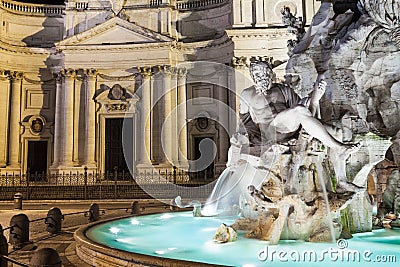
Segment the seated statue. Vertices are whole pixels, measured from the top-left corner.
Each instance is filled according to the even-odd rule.
[[[268,62],[258,61],[250,63],[250,73],[255,85],[243,90],[241,97],[239,116],[241,121],[239,122],[238,133],[231,138],[231,142],[232,148],[239,147],[248,146],[251,151],[259,151],[259,157],[264,152],[269,150],[273,145],[285,143],[298,136],[300,129],[302,129],[312,137],[318,139],[322,144],[330,149],[329,158],[334,168],[337,179],[338,179],[337,188],[342,191],[349,191],[353,192],[361,190],[358,186],[348,182],[346,177],[345,164],[347,157],[359,147],[353,144],[345,144],[333,137],[322,123],[314,117],[319,111],[319,102],[326,89],[326,83],[324,80],[324,75],[320,74],[317,79],[314,90],[310,96],[302,99],[288,86],[284,84],[273,83],[273,74],[272,65]],[[288,177],[287,184],[292,183],[291,179],[292,177]]]

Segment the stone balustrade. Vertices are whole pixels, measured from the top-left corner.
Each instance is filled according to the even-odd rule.
[[[31,15],[50,16],[54,15],[58,16],[63,14],[64,10],[65,9],[63,5],[50,5],[36,4],[24,3],[15,1],[7,0],[1,0],[1,7],[8,10],[19,13],[29,14]]]
[[[55,16],[62,15],[65,10],[65,6],[63,5],[32,4],[9,0],[1,0],[1,7],[8,10],[13,12],[32,15],[47,16]],[[176,1],[176,8],[179,10],[190,10],[210,8],[214,6],[217,6],[228,2],[228,0],[203,0],[191,1],[186,0],[182,1]],[[83,10],[88,9],[89,5],[87,1],[78,2],[80,1],[74,3],[74,8],[79,10]],[[165,5],[165,1],[161,0],[149,0],[149,7],[157,7]]]
[[[150,0],[149,3],[150,6],[159,6],[163,4],[163,1],[161,0]]]
[[[187,10],[202,9],[220,5],[227,2],[229,0],[206,0],[190,1],[184,0],[186,1],[180,1],[176,3],[176,6],[178,10]]]
[[[87,2],[83,2],[83,1],[81,2],[75,2],[75,8],[79,10],[83,10],[88,9],[89,3]]]

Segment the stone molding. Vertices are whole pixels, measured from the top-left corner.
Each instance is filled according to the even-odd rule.
[[[17,46],[8,44],[2,41],[0,41],[0,50],[13,53],[28,55],[43,55],[48,56],[52,53],[48,49],[36,47]]]
[[[35,81],[24,77],[24,81],[25,80],[32,83],[37,83],[37,84],[56,80],[57,82],[61,82],[64,77],[72,77],[76,79],[94,79],[99,77],[105,80],[112,81],[131,81],[136,79],[136,77],[141,76],[149,77],[159,73],[171,75],[186,76],[187,72],[186,68],[181,68],[174,67],[170,65],[155,65],[153,66],[144,66],[136,67],[138,72],[129,75],[119,76],[111,76],[100,72],[99,70],[90,68],[89,69],[77,68],[65,68],[60,71],[54,75],[55,77],[49,80],[43,81]],[[4,78],[8,77],[9,71],[0,70],[0,80],[2,72],[5,73]]]
[[[178,42],[174,43],[174,44],[173,48],[178,50],[185,51],[190,51],[195,49],[198,50],[211,49],[215,48],[222,47],[228,44],[228,45],[232,43],[232,40],[225,34],[219,38],[215,39],[210,42],[210,40],[205,41],[201,41],[189,43],[184,43]]]
[[[137,73],[131,74],[133,75],[121,76],[111,76],[104,74],[98,73],[97,76],[105,80],[112,81],[119,81],[134,80],[138,75]]]
[[[159,43],[153,43],[135,44],[134,46],[125,44],[119,45],[106,46],[98,45],[92,45],[82,46],[78,45],[74,46],[75,45],[69,46],[71,45],[65,46],[59,46],[57,49],[58,52],[62,52],[63,50],[74,51],[82,51],[86,52],[91,51],[103,51],[101,52],[108,51],[135,51],[139,50],[148,51],[150,47],[150,49],[154,49],[167,48],[169,49],[174,47],[173,43],[169,42],[163,42]]]
[[[31,84],[36,84],[40,85],[41,84],[52,83],[55,79],[56,78],[52,78],[47,80],[34,80],[29,78],[25,76],[23,77],[24,81],[25,81]]]
[[[293,36],[293,34],[289,33],[288,33],[286,28],[259,28],[255,29],[234,29],[226,30],[227,33],[230,38],[235,39],[245,39],[261,37],[263,38],[288,37],[288,38]]]

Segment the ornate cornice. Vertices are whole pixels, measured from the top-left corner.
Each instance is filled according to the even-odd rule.
[[[262,38],[266,38],[285,37],[290,37],[294,35],[290,33],[288,33],[286,28],[278,28],[280,29],[274,28],[261,28],[259,29],[234,29],[226,30],[227,35],[231,38],[234,39],[243,39]]]
[[[45,55],[47,56],[51,54],[51,49],[42,48],[36,47],[30,47],[13,45],[0,41],[0,50],[13,53],[31,55]]]
[[[217,39],[210,40],[206,41],[202,41],[189,43],[184,43],[178,42],[174,43],[173,48],[177,50],[184,51],[200,50],[205,49],[213,49],[226,46],[227,45],[231,45],[232,41],[227,35],[223,35],[223,36]]]
[[[131,45],[133,44],[113,45],[108,46],[100,45],[84,45],[86,46],[78,45],[63,45],[57,46],[57,50],[58,52],[69,51],[80,51],[84,52],[101,51],[135,51],[144,50],[148,51],[150,49],[148,48],[155,49],[165,48],[169,49],[173,47],[173,46],[172,42],[162,42],[158,43],[153,43],[137,44]]]

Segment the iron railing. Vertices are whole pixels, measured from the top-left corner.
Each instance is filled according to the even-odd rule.
[[[183,171],[174,169],[161,171],[150,170],[138,172],[133,177],[130,173],[124,172],[111,172],[101,173],[86,171],[83,173],[62,173],[56,174],[34,173],[27,173],[22,175],[14,174],[8,174],[0,175],[0,200],[12,200],[15,193],[23,193],[23,199],[41,200],[39,199],[147,199],[152,198],[167,199],[172,198],[178,195],[193,199],[206,198],[212,191],[216,179],[220,173],[190,173]]]

